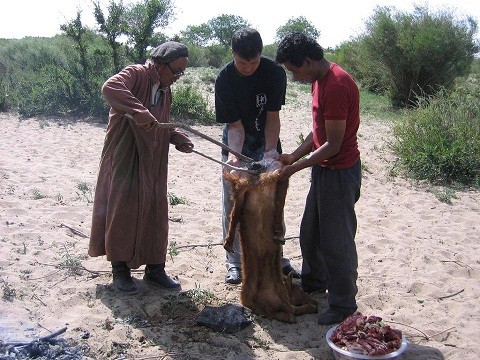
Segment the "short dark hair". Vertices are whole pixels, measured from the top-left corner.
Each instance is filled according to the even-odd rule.
[[[307,57],[313,60],[322,60],[324,56],[323,49],[316,41],[316,40],[300,32],[293,32],[284,37],[278,45],[276,57],[275,59],[277,63],[282,64],[288,61],[293,65],[297,67],[302,66],[304,59]]]
[[[234,32],[231,41],[232,51],[239,56],[244,59],[249,60],[254,58],[262,53],[263,48],[263,44],[262,39],[258,31],[254,29],[250,28],[243,28]]]

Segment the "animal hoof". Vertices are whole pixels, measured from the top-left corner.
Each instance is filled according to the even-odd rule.
[[[283,245],[285,244],[285,239],[282,235],[282,237],[274,237],[274,243],[280,244]]]
[[[230,244],[224,244],[223,246],[225,250],[231,253],[235,253],[233,246]]]

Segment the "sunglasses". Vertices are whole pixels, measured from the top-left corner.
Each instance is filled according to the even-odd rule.
[[[178,78],[184,75],[186,73],[183,71],[174,71],[170,65],[168,64],[170,63],[166,63],[167,67],[169,68],[172,73],[174,77]]]

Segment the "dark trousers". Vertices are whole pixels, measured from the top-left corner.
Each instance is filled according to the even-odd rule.
[[[355,297],[358,290],[356,285],[358,261],[355,240],[357,221],[354,207],[360,195],[361,181],[361,164],[360,160],[350,168],[336,170],[315,166],[312,169],[311,186],[307,198],[300,230],[300,244],[303,258],[302,271],[302,284],[312,288],[328,288],[328,303],[330,307],[349,313],[357,308]]]

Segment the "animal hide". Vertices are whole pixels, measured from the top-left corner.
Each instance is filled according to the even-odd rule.
[[[283,211],[288,187],[288,181],[278,181],[278,170],[282,166],[281,162],[267,159],[268,163],[262,165],[264,170],[259,174],[251,174],[244,172],[225,172],[224,176],[232,184],[232,194],[233,206],[230,216],[229,229],[224,244],[226,250],[232,252],[234,236],[238,226],[241,245],[242,259],[242,278],[241,303],[252,310],[256,314],[290,323],[295,322],[295,315],[317,312],[317,303],[312,297],[305,293],[299,285],[293,282],[291,274],[285,279],[282,273],[281,264],[282,252],[281,245],[284,241]]]

